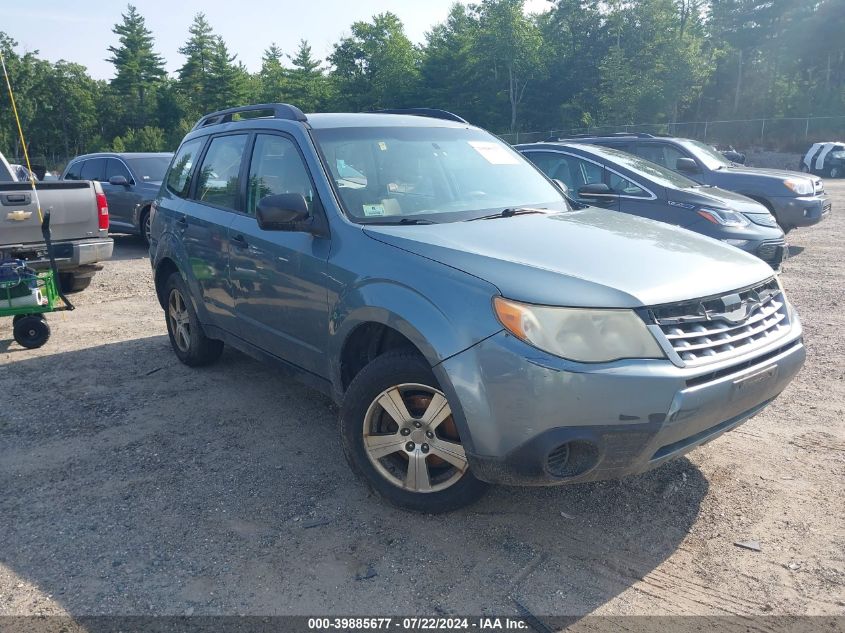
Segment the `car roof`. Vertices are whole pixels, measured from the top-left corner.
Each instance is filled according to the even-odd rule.
[[[155,157],[172,158],[174,152],[96,152],[98,153],[93,153],[81,155],[74,157],[68,164],[75,161],[99,158],[119,158],[123,159],[142,158]]]
[[[407,114],[396,114],[372,112],[373,113],[316,113],[307,115],[308,123],[315,129],[324,129],[358,127],[364,128],[369,127],[441,127],[462,128],[473,127],[466,123],[462,123],[439,118]]]

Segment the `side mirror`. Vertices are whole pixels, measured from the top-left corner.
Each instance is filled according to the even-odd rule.
[[[617,197],[618,195],[610,189],[608,185],[604,183],[594,183],[592,184],[584,185],[578,189],[578,196],[582,198],[596,198]]]
[[[299,231],[304,230],[303,224],[310,216],[306,200],[302,194],[287,193],[267,196],[261,199],[257,204],[256,215],[259,227],[263,230],[270,231]]]
[[[699,170],[697,163],[691,158],[682,157],[676,160],[676,170],[681,172],[690,173],[697,173]]]
[[[116,175],[109,178],[109,184],[116,186],[128,186],[129,183],[125,176],[121,175]]]
[[[567,185],[561,180],[557,179],[553,179],[553,183],[557,186],[564,196],[569,197],[569,189]]]

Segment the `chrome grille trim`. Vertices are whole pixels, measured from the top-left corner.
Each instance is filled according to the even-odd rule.
[[[685,366],[695,366],[722,360],[761,348],[778,339],[789,331],[791,326],[787,303],[775,279],[771,279],[758,285],[731,293],[699,300],[653,307],[649,310],[650,316],[658,327],[670,349]]]

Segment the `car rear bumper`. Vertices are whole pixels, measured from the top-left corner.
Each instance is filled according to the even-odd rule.
[[[447,360],[435,368],[459,424],[472,472],[480,479],[491,482],[524,485],[550,485],[616,478],[649,470],[731,430],[762,410],[785,388],[800,369],[806,357],[798,318],[787,335],[747,355],[693,369],[678,367],[664,360],[632,360],[593,366],[571,362],[543,353],[502,332]]]
[[[773,206],[775,215],[781,226],[790,228],[795,227],[810,226],[818,223],[831,212],[832,206],[830,197],[823,195],[803,197],[773,197],[769,199]]]
[[[90,239],[62,242],[55,242],[52,247],[57,265],[60,270],[72,270],[80,267],[87,266],[110,259],[112,255],[114,242],[111,238],[94,238]],[[46,253],[46,245],[27,245],[20,250],[19,254],[26,257],[30,266],[37,269],[43,269],[49,267],[50,263]]]

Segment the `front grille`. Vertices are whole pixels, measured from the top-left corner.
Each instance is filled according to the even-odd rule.
[[[777,270],[780,266],[784,258],[785,252],[785,245],[784,241],[780,240],[779,241],[765,242],[760,245],[757,250],[757,256],[768,264],[774,269]]]
[[[790,327],[788,312],[784,296],[775,278],[753,287],[719,296],[692,301],[655,307],[651,309],[651,316],[662,331],[672,348],[686,365],[698,365],[720,360],[759,348],[777,339],[788,331]]]

